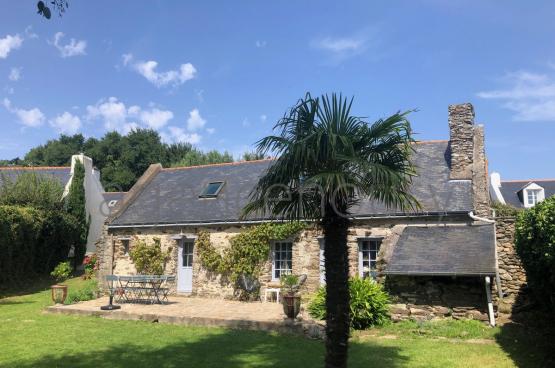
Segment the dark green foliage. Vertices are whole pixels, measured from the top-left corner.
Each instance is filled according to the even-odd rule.
[[[245,152],[243,155],[242,159],[245,161],[250,161],[261,160],[265,158],[263,154],[262,153],[254,152]]]
[[[555,197],[551,197],[539,203],[531,209],[520,212],[517,218],[515,236],[515,247],[525,269],[528,283],[536,298],[542,305],[548,308],[552,311],[555,309]]]
[[[350,325],[352,329],[361,330],[374,326],[384,325],[389,319],[389,296],[384,290],[382,285],[368,278],[362,279],[357,277],[349,280],[350,308]],[[310,315],[315,319],[324,320],[326,317],[326,303],[325,305],[326,291],[322,286],[309,304],[308,309]]]
[[[77,241],[79,227],[77,221],[70,215],[62,211],[50,211],[35,209],[30,207],[0,206],[0,287],[12,286],[37,276],[49,274],[57,264],[66,260],[71,245]]]
[[[497,202],[495,202],[491,204],[492,209],[496,211],[495,212],[496,217],[516,217],[518,214],[522,209],[520,209],[508,204],[504,204]]]
[[[170,258],[172,249],[170,247],[165,253],[161,248],[161,243],[159,238],[154,238],[154,244],[150,245],[143,241],[138,242],[130,251],[129,253],[137,271],[139,274],[156,275],[163,275],[166,263]]]
[[[16,177],[15,180],[11,180],[8,176],[1,173],[0,174],[0,205],[30,206],[31,207],[49,210],[58,210],[62,208],[62,198],[63,190],[62,186],[58,180],[54,178],[32,172],[24,172]]]
[[[185,154],[182,159],[172,164],[173,167],[182,167],[202,165],[211,164],[233,162],[233,156],[227,152],[221,153],[215,150],[210,151],[205,153],[196,149],[194,149]]]
[[[32,149],[26,154],[24,159],[25,163],[31,166],[69,166],[71,163],[71,156],[80,152],[82,152],[85,140],[82,134],[77,134],[72,136],[62,135],[57,139],[47,141],[45,144]]]
[[[78,235],[79,235],[78,241],[75,245],[75,253],[74,264],[75,266],[80,265],[85,254],[86,248],[89,225],[89,215],[86,210],[86,202],[84,181],[85,177],[85,169],[83,165],[80,161],[76,160],[71,185],[68,194],[65,199],[65,205],[66,211],[76,219],[79,225]]]

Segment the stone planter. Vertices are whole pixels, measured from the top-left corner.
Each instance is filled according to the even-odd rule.
[[[301,301],[301,297],[298,295],[294,295],[286,294],[282,296],[282,303],[285,315],[289,318],[293,319],[297,317],[297,316],[300,312]]]
[[[63,304],[65,301],[67,297],[67,293],[68,287],[67,285],[61,285],[58,284],[51,286],[51,291],[52,299],[55,304]]]

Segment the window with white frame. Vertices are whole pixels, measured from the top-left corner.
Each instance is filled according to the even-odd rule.
[[[275,242],[273,245],[273,251],[272,274],[272,280],[279,280],[282,275],[290,274],[292,271],[292,242],[286,242]]]
[[[365,278],[369,277],[376,278],[377,268],[377,258],[379,250],[381,243],[381,239],[359,239],[359,275],[361,278]]]
[[[537,204],[539,201],[540,194],[541,190],[539,189],[528,189],[527,192],[527,202],[529,206],[533,206]]]

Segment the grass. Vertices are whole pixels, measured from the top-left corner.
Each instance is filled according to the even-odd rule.
[[[299,337],[259,332],[158,324],[136,321],[120,321],[91,317],[56,315],[43,313],[44,307],[51,304],[49,289],[29,294],[0,299],[0,367],[161,367],[323,367],[324,343]],[[542,343],[551,344],[548,339],[528,333],[522,327],[507,331],[503,328],[493,329],[466,322],[449,321],[436,324],[403,323],[355,334],[351,341],[350,367],[545,367],[549,366]],[[70,289],[84,288],[87,281],[73,279],[66,281]],[[468,339],[482,339],[481,344]]]

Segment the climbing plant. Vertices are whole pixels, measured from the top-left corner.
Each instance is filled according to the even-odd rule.
[[[305,228],[307,224],[300,222],[288,222],[286,223],[265,223],[252,227],[237,235],[233,236],[230,240],[230,247],[225,249],[223,253],[219,253],[210,242],[210,234],[206,231],[201,231],[198,235],[196,243],[199,256],[202,266],[210,271],[227,275],[234,284],[242,274],[258,277],[264,264],[268,259],[270,248],[270,241],[275,240],[284,240],[292,237]]]

